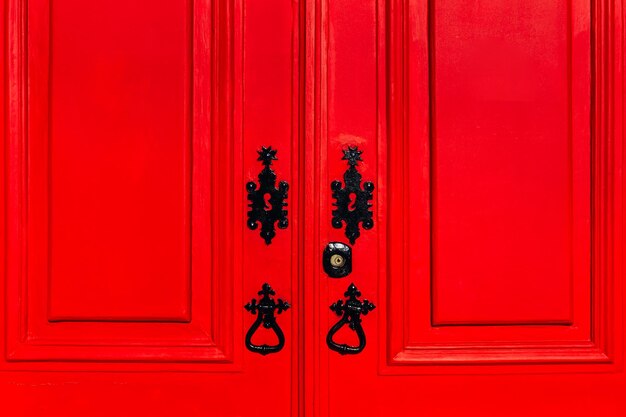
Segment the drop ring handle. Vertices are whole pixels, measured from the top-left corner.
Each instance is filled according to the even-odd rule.
[[[278,352],[284,347],[285,341],[284,333],[276,321],[275,310],[279,314],[290,308],[290,304],[279,298],[277,303],[271,296],[275,295],[275,292],[268,283],[264,283],[262,289],[257,293],[263,297],[258,301],[254,298],[247,304],[243,307],[249,312],[257,317],[247,332],[245,338],[245,347],[252,352],[264,355]],[[277,337],[278,341],[276,345],[270,345],[266,344],[258,345],[252,343],[252,337],[261,326],[266,329],[272,330]]]
[[[348,288],[344,295],[347,299],[344,304],[344,300],[339,300],[331,305],[329,308],[342,318],[336,324],[332,326],[327,335],[326,342],[330,349],[343,355],[360,353],[366,347],[366,337],[365,332],[361,324],[361,314],[366,315],[375,308],[374,304],[365,299],[361,301],[357,299],[362,295],[353,283]],[[348,325],[350,329],[356,332],[359,342],[357,346],[345,344],[341,344],[334,341],[333,337],[344,325]]]

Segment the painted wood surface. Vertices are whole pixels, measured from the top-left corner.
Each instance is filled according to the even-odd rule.
[[[2,97],[1,243],[0,328],[0,414],[10,416],[234,416],[270,413],[274,416],[621,416],[626,414],[623,336],[624,262],[624,10],[622,1],[315,0],[311,1],[195,0],[168,2],[7,0],[1,3]],[[348,242],[343,230],[332,228],[332,180],[341,180],[347,167],[342,150],[356,145],[362,153],[357,167],[364,180],[374,182],[373,229],[363,230],[352,246],[352,272],[347,278],[329,279],[322,267],[322,252],[328,241]],[[263,145],[279,149],[271,168],[288,184],[288,228],[279,229],[269,245],[247,226],[246,182],[255,181],[261,168],[257,152]],[[243,337],[255,318],[242,308],[266,282],[292,307],[276,317],[286,339],[284,350],[264,356],[245,350]],[[351,281],[376,308],[360,318],[368,343],[359,355],[341,355],[326,346],[326,334],[338,318],[328,307],[340,299]],[[357,344],[356,335],[345,327],[334,335],[335,342]],[[260,329],[254,343],[276,343],[271,331]]]

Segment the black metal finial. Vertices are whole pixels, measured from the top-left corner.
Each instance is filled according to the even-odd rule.
[[[361,156],[361,154],[364,152],[359,150],[357,146],[348,146],[348,148],[343,150],[344,155],[342,159],[343,160],[347,160],[349,165],[352,166],[357,166],[358,162],[358,161],[362,161]]]
[[[272,149],[272,145],[268,147],[262,146],[261,150],[257,151],[259,155],[258,159],[257,160],[262,162],[263,164],[264,165],[269,167],[272,163],[273,160],[277,160],[277,159],[276,155],[277,151],[276,149]]]
[[[268,283],[264,283],[262,286],[262,288],[258,293],[258,295],[262,295],[262,296],[266,297],[270,295],[275,295],[275,292]]]
[[[348,298],[353,299],[356,297],[360,297],[361,295],[361,293],[354,284],[355,283],[351,283],[347,290],[344,294],[345,297],[350,297]]]

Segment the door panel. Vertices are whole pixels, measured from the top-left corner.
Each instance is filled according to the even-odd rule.
[[[232,353],[232,286],[242,280],[227,272],[232,269],[232,254],[211,258],[211,242],[202,231],[214,224],[221,213],[211,213],[202,205],[216,203],[209,192],[226,184],[215,181],[210,188],[205,179],[215,163],[205,143],[210,141],[205,126],[191,136],[192,123],[206,123],[202,118],[194,118],[192,98],[192,3],[171,10],[159,9],[146,14],[140,2],[125,8],[120,4],[88,5],[63,2],[51,8],[49,2],[28,2],[25,76],[29,86],[24,103],[10,102],[16,111],[25,106],[25,130],[16,134],[9,150],[14,169],[7,180],[15,186],[12,218],[21,219],[9,241],[9,294],[23,294],[23,300],[10,296],[8,315],[9,359],[132,359],[225,360]],[[229,313],[219,321],[212,319],[211,299],[215,308]],[[233,233],[224,227],[212,237],[216,242]],[[235,210],[233,198],[224,198],[224,210]],[[233,172],[236,166],[223,164],[220,169]],[[111,36],[102,36],[106,27],[114,28]],[[231,279],[212,279],[220,273]],[[192,151],[196,162],[192,173]]]
[[[187,321],[190,313],[189,282],[190,197],[189,192],[191,138],[190,131],[191,19],[190,6],[184,2],[146,11],[146,4],[130,5],[123,14],[117,12],[123,3],[108,5],[66,1],[53,5],[47,26],[36,19],[28,30],[34,43],[42,30],[50,31],[49,49],[33,50],[29,57],[32,79],[31,95],[38,96],[50,91],[48,103],[31,102],[33,107],[41,107],[42,116],[49,115],[47,137],[29,147],[31,184],[40,181],[50,183],[35,190],[49,195],[48,203],[32,203],[33,216],[40,209],[49,215],[47,225],[50,262],[47,270],[50,281],[49,317],[54,320],[83,321],[88,319],[129,321],[161,319],[175,321]],[[47,127],[45,121],[30,118],[31,131]],[[143,29],[128,37],[128,28],[134,25]],[[33,236],[45,236],[44,231],[34,230]],[[109,99],[112,91],[116,91],[117,101]],[[47,168],[38,158],[49,158]],[[46,197],[34,197],[30,200],[45,201]],[[31,8],[31,15],[44,11]],[[105,31],[110,34],[106,38],[99,34]],[[31,171],[44,167],[44,172]],[[160,66],[160,71],[149,70]]]
[[[414,4],[414,13],[427,13],[428,19],[419,39],[409,46],[400,69],[408,72],[404,80],[391,75],[391,82],[408,86],[401,97],[408,109],[426,106],[428,113],[407,113],[408,129],[401,133],[396,127],[389,140],[390,160],[404,159],[404,163],[391,166],[389,182],[389,243],[386,254],[391,270],[387,280],[391,298],[390,315],[403,331],[394,334],[394,357],[430,361],[438,351],[430,348],[443,342],[452,346],[490,343],[494,347],[493,360],[504,359],[496,348],[512,342],[519,348],[529,348],[523,360],[566,359],[561,348],[572,347],[579,360],[602,360],[591,341],[592,308],[602,310],[607,300],[598,298],[592,306],[591,238],[601,239],[601,229],[592,237],[591,223],[600,224],[599,211],[592,220],[590,108],[590,7],[586,2],[540,4],[488,3],[471,7],[465,2],[443,2],[428,9],[422,4]],[[489,360],[490,353],[479,349],[475,360]],[[506,24],[510,14],[515,16],[516,26]],[[583,345],[590,349],[587,355],[580,356]],[[428,61],[420,60],[419,52],[425,53]],[[548,67],[537,72],[538,64]],[[409,242],[403,249],[397,243]]]
[[[430,154],[433,325],[511,323],[571,324],[574,305],[589,297],[589,211],[590,137],[589,132],[590,106],[589,78],[590,74],[589,2],[479,2],[472,5],[463,2],[443,1],[433,6],[430,24],[430,107],[432,112]],[[409,59],[409,66],[420,64]],[[516,16],[512,25],[508,16]]]

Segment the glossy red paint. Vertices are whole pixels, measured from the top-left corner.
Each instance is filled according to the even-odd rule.
[[[3,283],[0,287],[0,416],[232,416],[270,414],[274,416],[626,416],[623,334],[624,258],[623,154],[624,128],[624,1],[438,1],[406,0],[290,1],[190,0],[174,2],[8,0],[2,3],[2,121],[1,221]],[[322,251],[329,241],[348,242],[343,231],[331,227],[331,183],[347,169],[341,151],[351,144],[360,146],[362,179],[374,182],[374,226],[353,243],[353,272],[348,278],[330,279],[322,269]],[[279,229],[270,246],[246,226],[246,185],[261,171],[256,152],[263,145],[277,148],[276,175],[289,183],[289,228]],[[267,281],[293,308],[276,317],[286,337],[284,350],[264,357],[244,349],[244,335],[255,318],[242,308]],[[352,282],[378,307],[361,319],[368,343],[362,354],[342,356],[328,349],[325,335],[338,318],[329,308]],[[355,333],[342,329],[334,340],[356,344]],[[256,343],[274,343],[269,332],[260,331]]]

